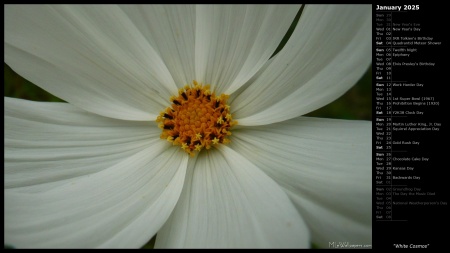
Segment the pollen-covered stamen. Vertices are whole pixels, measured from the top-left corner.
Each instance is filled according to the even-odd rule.
[[[172,105],[161,112],[157,119],[158,125],[162,130],[161,138],[180,146],[186,152],[193,156],[204,148],[209,149],[213,145],[231,142],[226,137],[231,135],[230,128],[238,123],[233,121],[230,111],[230,107],[226,103],[228,95],[223,94],[216,96],[214,92],[210,92],[209,85],[204,86],[194,81],[191,86],[187,85],[180,89],[177,97],[171,97]]]

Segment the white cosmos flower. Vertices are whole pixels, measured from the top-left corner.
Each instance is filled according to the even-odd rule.
[[[371,6],[320,5],[306,6],[295,30],[282,51],[269,60],[301,6],[229,6],[126,6],[71,6],[5,5],[5,62],[20,75],[69,103],[34,102],[5,97],[5,236],[5,244],[15,247],[140,247],[157,233],[155,247],[309,247],[311,242],[326,248],[330,242],[348,242],[352,244],[371,244],[371,122],[299,117],[338,98],[360,78],[371,62]],[[219,144],[208,150],[204,149],[192,158],[176,146],[160,138],[161,131],[155,121],[159,113],[171,104],[169,97],[178,95],[177,90],[194,80],[207,84],[218,94],[229,94],[230,111],[239,124],[231,129],[230,145]]]

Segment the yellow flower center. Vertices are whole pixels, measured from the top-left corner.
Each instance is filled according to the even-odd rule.
[[[161,138],[180,146],[187,153],[194,157],[196,152],[200,152],[203,148],[210,149],[212,145],[225,144],[231,141],[225,137],[231,135],[230,128],[238,123],[233,121],[230,112],[230,106],[226,103],[229,96],[224,94],[217,96],[209,90],[209,85],[204,86],[194,81],[192,86],[187,85],[183,88],[179,90],[179,95],[171,97],[172,105],[161,112],[157,119],[158,125],[162,130]]]

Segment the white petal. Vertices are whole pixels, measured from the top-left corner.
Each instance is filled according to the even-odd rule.
[[[217,92],[231,94],[247,81],[259,70],[275,51],[292,22],[300,6],[284,5],[252,5],[248,6],[238,5],[201,5],[196,7],[197,12],[195,42],[195,68],[197,80],[211,85]]]
[[[157,141],[161,141],[159,137],[160,131],[154,122],[144,122],[126,121],[107,118],[86,112],[66,103],[44,103],[4,97],[4,103],[5,107],[4,111],[5,131],[4,139],[5,177],[5,188],[12,188],[36,185],[64,180],[94,173],[107,168],[152,145]]]
[[[371,5],[307,5],[300,18],[299,22],[290,39],[268,68],[244,91],[235,99],[231,105],[234,114],[240,125],[262,125],[278,122],[299,116],[321,107],[336,99],[349,89],[366,71],[371,61]]]
[[[7,5],[5,9],[5,62],[15,71],[25,78],[66,101],[86,110],[105,116],[121,119],[140,120],[147,120],[155,118],[161,109],[169,105],[168,98],[177,92],[176,86],[164,63],[156,52],[123,11],[116,6],[106,5],[96,6],[70,5],[34,6],[20,5]]]
[[[371,186],[371,122],[340,120],[301,117],[290,121],[263,126],[236,129],[233,133],[231,147],[264,171],[277,182],[284,187],[311,229],[313,242],[323,247],[328,247],[328,241],[347,241],[357,244],[371,244],[371,199],[372,195]]]
[[[180,195],[184,181],[188,158],[184,153],[174,148],[169,148],[165,142],[159,142],[109,168],[93,174],[67,181],[67,183],[46,191],[33,193],[10,190],[5,190],[5,243],[14,247],[52,248],[83,247],[141,247],[156,233],[168,218]]]
[[[168,68],[177,86],[181,88],[187,83],[191,83],[195,78],[194,62],[195,46],[195,20],[196,18],[194,5],[154,5],[150,6],[146,5],[122,5],[120,6],[152,46],[159,54]]]
[[[259,78],[259,77],[267,68],[273,61],[277,56],[276,54],[275,56],[269,59],[250,79],[237,90],[235,91],[231,94],[230,95],[228,102],[230,104],[232,104],[235,98],[239,96],[243,91],[245,91],[248,86],[252,84],[255,80]]]
[[[157,235],[155,246],[173,248],[183,247],[194,248],[246,248],[265,247],[288,248],[295,247],[300,248],[309,247],[309,233],[303,221],[285,193],[276,183],[250,162],[228,147],[222,147],[217,150],[211,150],[200,153],[197,160],[189,163],[185,185],[179,201],[170,218]]]

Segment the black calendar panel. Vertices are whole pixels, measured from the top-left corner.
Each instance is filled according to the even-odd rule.
[[[448,52],[450,48],[446,37],[448,32],[445,7],[431,4],[373,4],[373,55],[373,147],[372,151],[373,165],[373,248],[438,248],[446,246],[447,234],[440,232],[439,226],[447,230],[449,220],[447,171],[450,167],[448,163],[449,159],[448,120],[448,92],[450,70],[448,66]]]

